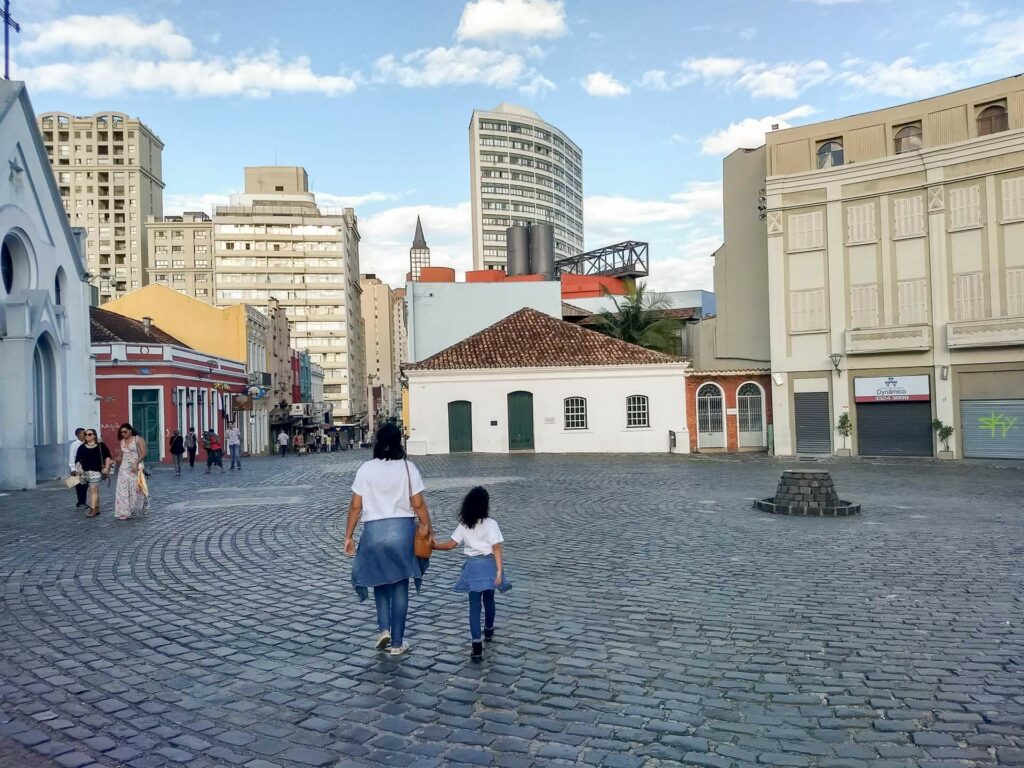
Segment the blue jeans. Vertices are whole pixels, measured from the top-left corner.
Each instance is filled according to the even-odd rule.
[[[231,458],[231,469],[235,469],[237,464],[237,468],[241,470],[241,463],[239,453],[239,444],[233,444],[229,446]]]
[[[403,643],[408,607],[409,581],[406,579],[395,583],[373,587],[377,612],[378,628],[380,632],[391,630],[391,646],[397,646]]]
[[[482,642],[481,619],[481,602],[482,602],[485,614],[485,629],[493,629],[494,625],[496,608],[495,603],[495,590],[487,590],[482,592],[476,592],[472,591],[468,593],[469,605],[469,618],[472,642]]]

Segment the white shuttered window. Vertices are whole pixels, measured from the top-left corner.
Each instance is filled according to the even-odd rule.
[[[825,330],[824,289],[815,289],[813,290],[794,291],[790,293],[791,317],[791,331],[797,332],[802,331]]]
[[[872,242],[876,240],[875,225],[875,208],[872,203],[849,206],[847,210],[847,243],[851,244]]]
[[[1019,177],[1015,178],[1002,180],[1003,220],[1024,219],[1024,177]]]
[[[894,219],[893,236],[897,238],[919,236],[925,234],[923,199],[920,195],[912,197],[894,200]]]
[[[878,326],[878,293],[876,283],[867,285],[851,286],[850,294],[851,310],[851,322],[853,328],[869,328]]]
[[[980,201],[980,188],[977,184],[973,186],[949,190],[950,222],[950,229],[956,229],[980,225],[981,220]]]
[[[982,319],[984,315],[984,281],[982,272],[954,275],[954,319],[960,321]]]
[[[911,325],[924,324],[928,322],[928,310],[927,281],[924,279],[900,280],[897,287],[898,295],[899,325]]]
[[[1006,269],[1007,291],[1007,316],[1024,316],[1024,268]]]
[[[788,216],[788,223],[789,251],[823,248],[823,217],[821,211],[802,214],[793,214]]]

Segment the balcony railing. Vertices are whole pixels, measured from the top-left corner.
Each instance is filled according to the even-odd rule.
[[[1011,317],[980,320],[948,322],[947,327],[947,344],[949,348],[977,348],[1007,346],[1024,346],[1024,317]]]
[[[847,355],[855,355],[927,351],[932,348],[932,334],[931,327],[927,325],[911,326],[886,327],[849,330],[845,331],[845,350]]]

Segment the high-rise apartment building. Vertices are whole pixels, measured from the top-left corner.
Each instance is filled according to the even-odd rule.
[[[324,367],[324,400],[332,404],[335,421],[340,424],[362,424],[367,412],[364,333],[361,313],[359,278],[359,236],[356,215],[350,207],[337,212],[319,208],[309,188],[306,171],[301,167],[246,167],[244,192],[233,196],[229,205],[216,207],[214,214],[215,302],[219,307],[244,302],[263,307],[277,299],[289,319],[292,348],[310,351],[310,360]]]
[[[394,395],[395,404],[394,413],[401,413],[402,407],[401,366],[409,361],[408,350],[408,329],[406,300],[406,288],[398,288],[393,291],[394,302],[392,306],[393,318],[392,322],[394,342],[393,347],[396,384]]]
[[[394,304],[395,300],[392,289],[373,274],[364,274],[360,278],[362,315],[365,330],[366,362],[369,386],[382,386],[381,413],[377,414],[378,419],[394,416],[394,393],[398,385],[398,371],[395,366]],[[371,419],[371,428],[375,425]]]
[[[104,112],[82,117],[59,112],[47,112],[38,117],[42,137],[59,188],[60,196],[71,225],[85,228],[87,264],[102,303],[147,284],[146,257],[147,249],[145,223],[150,216],[161,217],[163,209],[162,152],[164,145],[154,133],[138,119],[116,112]]]
[[[418,215],[413,243],[410,249],[410,269],[409,276],[412,281],[419,281],[422,268],[430,266],[430,250],[425,240],[419,215]]]
[[[561,131],[530,110],[503,102],[490,111],[474,110],[469,128],[473,251],[474,269],[503,269],[506,264],[505,230],[512,225],[548,222],[555,228],[555,259],[580,254],[584,250],[582,159],[581,149]]]
[[[213,223],[211,218],[203,212],[186,212],[180,216],[148,217],[145,226],[147,282],[163,284],[186,295],[213,304],[214,279],[213,258]]]

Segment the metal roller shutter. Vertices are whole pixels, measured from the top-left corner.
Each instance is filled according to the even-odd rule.
[[[794,410],[797,454],[831,454],[829,403],[829,394],[825,392],[814,392],[812,393],[794,393]]]
[[[931,406],[930,402],[912,401],[905,402],[858,403],[856,407],[858,448],[858,453],[862,456],[933,456],[933,438]]]
[[[1024,459],[1024,400],[1020,399],[1004,400],[961,401],[961,422],[964,456],[970,458],[997,458]]]

